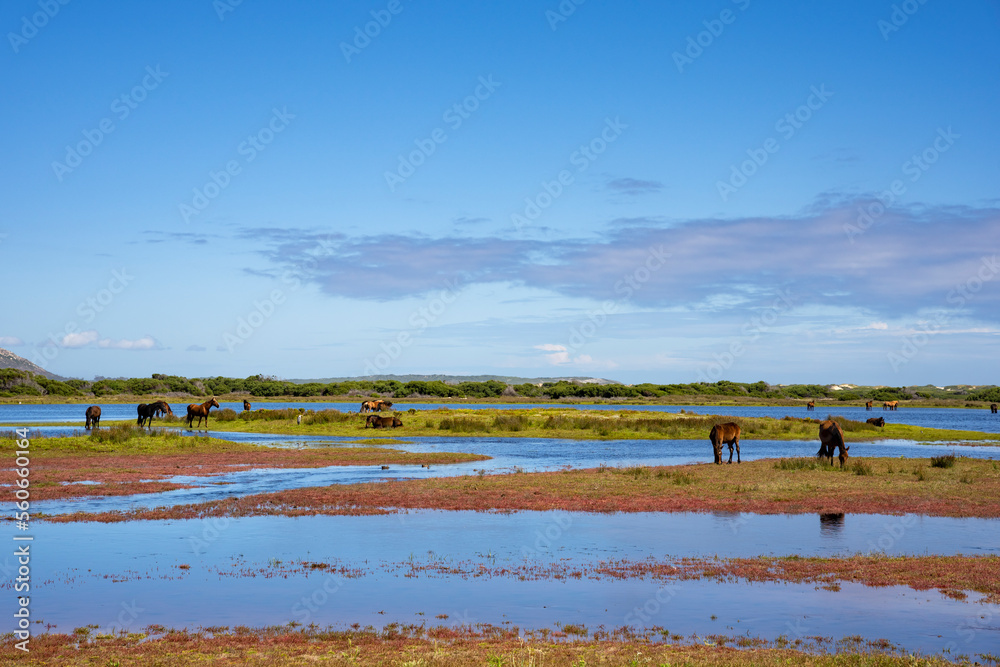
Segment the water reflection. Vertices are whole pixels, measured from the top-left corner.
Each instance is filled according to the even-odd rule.
[[[844,527],[845,513],[819,513],[820,523],[820,533],[824,536],[832,536],[840,533]]]

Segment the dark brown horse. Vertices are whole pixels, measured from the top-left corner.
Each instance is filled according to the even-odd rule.
[[[870,411],[873,407],[873,401],[867,401],[865,405],[866,406],[866,410]]]
[[[203,418],[207,428],[209,415],[211,407],[220,408],[218,401],[214,397],[202,404],[191,404],[187,406],[187,414],[188,428],[192,427],[194,418],[198,416],[198,424],[200,427]]]
[[[137,414],[138,416],[137,423],[140,427],[145,426],[150,427],[153,416],[160,416],[166,414],[173,415],[172,410],[169,405],[164,401],[160,400],[150,404],[139,404],[137,407]]]
[[[243,403],[243,407],[244,411],[249,411],[253,408],[252,407],[250,402],[244,399]]]
[[[885,427],[885,422],[884,418],[880,417],[878,418],[871,418],[867,419],[866,423],[879,427]]]
[[[396,417],[384,417],[376,415],[370,415],[367,419],[365,428],[371,427],[374,428],[393,428],[400,427],[403,425],[400,419]]]
[[[828,460],[831,465],[833,460],[834,449],[839,448],[839,460],[842,469],[848,457],[848,453],[849,447],[844,444],[843,431],[837,422],[832,420],[826,420],[819,423],[819,435],[821,443],[820,449],[817,453],[818,458]]]
[[[391,409],[394,403],[380,399],[375,402],[375,410],[380,411]]]
[[[807,404],[807,410],[811,411],[815,409],[815,402],[810,400]]]
[[[86,408],[85,415],[86,420],[85,425],[85,429],[89,430],[92,428],[98,428],[101,416],[101,408],[97,405]]]
[[[740,428],[738,424],[730,422],[715,425],[710,432],[710,440],[713,447],[714,457],[714,461],[717,465],[722,463],[722,444],[728,444],[730,455],[728,463],[731,464],[735,444],[735,449],[737,457],[737,462],[741,463],[739,446]]]
[[[994,403],[990,405],[991,413],[996,414],[998,413],[998,404]]]

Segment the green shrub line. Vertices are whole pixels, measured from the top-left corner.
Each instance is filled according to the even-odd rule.
[[[644,383],[633,385],[565,382],[527,383],[511,385],[495,380],[481,382],[467,381],[450,384],[439,380],[402,382],[397,380],[347,380],[339,382],[318,382],[296,383],[260,374],[241,379],[218,376],[213,378],[193,378],[155,373],[149,378],[100,378],[90,382],[80,379],[54,380],[22,370],[0,368],[0,397],[10,398],[36,396],[105,398],[158,395],[181,395],[195,397],[238,395],[265,398],[355,397],[359,400],[373,396],[445,399],[451,398],[486,399],[517,398],[547,400],[575,399],[594,400],[636,400],[693,396],[732,399],[788,400],[829,399],[840,402],[872,400],[876,402],[926,399],[957,400],[972,402],[1000,402],[1000,386],[972,388],[961,386],[940,389],[931,385],[914,387],[858,387],[847,390],[833,390],[828,386],[815,384],[771,385],[763,381],[744,383],[727,381],[671,384]]]

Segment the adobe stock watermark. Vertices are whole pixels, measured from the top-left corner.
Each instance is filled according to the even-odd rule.
[[[234,330],[223,334],[224,349],[232,353],[241,345],[246,342],[273,317],[280,306],[286,303],[288,294],[282,289],[273,289],[268,294],[253,301],[253,306],[246,315],[238,318]],[[304,253],[303,258],[296,266],[285,270],[280,277],[281,282],[288,286],[289,291],[293,292],[299,289],[308,275],[318,264],[322,256],[332,254],[336,238],[332,233],[318,239],[311,252]]]
[[[215,11],[220,22],[225,20],[227,18],[227,14],[234,12],[236,8],[242,4],[243,0],[213,0],[212,6]]]
[[[437,127],[429,133],[427,137],[414,140],[414,149],[405,154],[399,154],[397,168],[393,171],[384,171],[384,177],[391,193],[410,177],[436,152],[439,146],[447,141],[449,137],[444,127]],[[448,107],[442,114],[442,121],[453,131],[457,131],[480,107],[481,103],[489,99],[503,84],[494,80],[493,74],[478,77],[478,84],[470,95]]]
[[[112,305],[116,298],[120,294],[135,280],[135,276],[129,274],[126,267],[111,270],[111,277],[105,286],[81,301],[76,308],[76,313],[81,320],[74,319],[67,321],[60,333],[49,333],[48,340],[43,345],[35,347],[31,353],[31,360],[38,365],[43,367],[48,363],[56,359],[63,347],[74,347],[77,342],[94,342],[97,338],[96,331],[88,331],[81,326],[80,321],[85,325],[90,325],[105,311]]]
[[[408,322],[411,328],[398,332],[390,342],[381,342],[380,347],[382,351],[371,357],[365,359],[364,375],[379,375],[401,356],[404,350],[412,345],[415,339],[421,335],[443,315],[458,298],[461,287],[459,279],[445,281],[445,288],[431,299],[410,314]]]
[[[597,136],[580,146],[569,155],[569,164],[576,169],[562,169],[552,181],[542,181],[540,190],[534,196],[525,197],[525,206],[522,211],[511,215],[511,221],[517,231],[535,221],[564,193],[565,188],[575,183],[575,174],[583,174],[629,126],[623,122],[616,116],[613,120],[609,117],[605,119],[604,126]]]
[[[573,524],[573,517],[569,512],[561,511],[549,516],[544,529],[537,529],[534,534],[534,541],[530,544],[522,545],[520,550],[523,558],[537,558],[545,554],[553,555],[552,547]]]
[[[677,582],[671,582],[660,587],[640,606],[636,606],[623,617],[623,625],[632,628],[644,627],[670,603],[683,588]]]
[[[63,6],[68,5],[71,0],[40,0],[37,4],[40,10],[30,15],[22,16],[20,30],[16,33],[11,31],[7,33],[8,40],[15,54],[32,39],[58,14]]]
[[[927,0],[905,0],[898,4],[893,4],[891,13],[888,20],[881,19],[877,22],[877,26],[884,40],[888,41],[890,35],[895,32],[899,31],[909,20],[914,15],[918,12],[922,5],[926,4]]]
[[[552,31],[556,31],[560,24],[568,20],[576,11],[578,7],[586,2],[586,0],[562,0],[558,5],[555,10],[547,9],[544,16]]]
[[[731,342],[725,352],[712,354],[714,361],[706,364],[698,369],[698,381],[707,383],[715,382],[723,378],[724,374],[731,369],[738,359],[746,353],[748,346],[759,339],[761,335],[768,332],[777,322],[782,314],[793,307],[791,299],[791,292],[787,290],[779,290],[774,301],[759,314],[752,317],[740,328],[740,336]]]
[[[236,152],[243,160],[236,158],[229,160],[219,171],[209,170],[208,179],[203,186],[194,188],[190,204],[183,202],[179,204],[179,213],[185,223],[189,223],[192,217],[199,215],[231,184],[232,178],[242,173],[243,168],[255,160],[274,140],[276,136],[284,131],[297,115],[287,112],[287,106],[280,109],[272,108],[272,114],[267,123],[256,132],[246,137],[236,148]]]
[[[161,71],[159,64],[155,68],[149,65],[145,69],[146,73],[139,82],[128,91],[115,98],[110,104],[110,111],[114,116],[102,118],[95,127],[82,130],[83,139],[75,143],[66,145],[63,161],[53,161],[51,166],[56,177],[59,182],[81,165],[86,157],[92,154],[96,148],[117,128],[115,118],[120,122],[129,117],[148,96],[150,92],[156,89],[170,73]]]
[[[732,25],[739,15],[730,8],[721,10],[717,18],[708,19],[702,22],[705,29],[687,37],[686,44],[683,53],[675,50],[672,55],[673,60],[678,69],[679,73],[683,74],[685,67],[694,63],[723,33],[728,25]],[[750,6],[751,0],[731,0],[743,12]]]
[[[353,39],[349,42],[341,41],[339,45],[347,63],[351,62],[354,57],[358,55],[371,44],[373,39],[377,38],[391,23],[394,17],[400,14],[404,8],[400,0],[389,0],[384,9],[370,11],[372,20],[367,22],[362,26],[355,26]]]
[[[912,527],[917,522],[917,515],[909,514],[894,519],[892,523],[887,522],[883,524],[883,534],[879,536],[877,542],[869,540],[868,545],[868,555],[885,555],[895,548],[905,535],[908,528]]]
[[[939,311],[931,321],[923,323],[923,327],[915,332],[903,338],[898,351],[887,353],[887,360],[893,371],[898,372],[900,368],[910,362],[930,341],[932,336],[942,331],[955,316],[961,314],[968,302],[974,299],[987,283],[993,280],[1000,271],[997,255],[990,257],[982,257],[980,266],[976,273],[954,287],[946,296],[946,302],[954,305],[954,308]]]
[[[305,624],[311,621],[314,613],[318,612],[341,588],[345,582],[345,578],[333,571],[328,571],[323,577],[322,585],[316,587],[309,595],[303,597],[291,607],[291,612],[295,615],[298,622]]]
[[[731,166],[731,172],[728,180],[718,180],[716,185],[721,201],[726,202],[730,196],[738,192],[758,170],[766,164],[772,155],[776,154],[781,149],[781,142],[773,136],[766,139],[759,148],[748,148],[745,152],[749,158]],[[805,102],[781,117],[775,123],[774,128],[785,141],[792,139],[813,116],[819,110],[823,107],[834,94],[826,89],[825,84],[821,84],[818,88],[814,85],[810,89],[810,93]]]
[[[863,234],[879,220],[907,191],[908,186],[903,179],[894,179],[886,190],[876,196],[876,201],[858,206],[856,223],[845,223],[843,228],[850,242],[854,244],[855,238]],[[938,128],[936,137],[926,148],[914,154],[901,165],[901,170],[911,183],[916,183],[955,143],[961,136],[953,131],[951,125],[946,129]]]
[[[592,361],[587,355],[575,359],[571,356],[580,350],[590,340],[596,337],[602,328],[607,324],[609,316],[618,313],[634,295],[638,291],[666,264],[672,253],[666,252],[663,245],[647,248],[645,259],[632,271],[624,275],[613,286],[614,292],[621,296],[616,300],[606,300],[596,309],[588,311],[586,321],[578,325],[571,326],[566,344],[535,346],[553,353],[549,356],[557,363],[566,363],[573,361],[586,363]]]

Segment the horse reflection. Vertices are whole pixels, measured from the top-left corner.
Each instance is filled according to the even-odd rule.
[[[821,534],[839,533],[843,529],[845,518],[845,513],[819,513]]]

